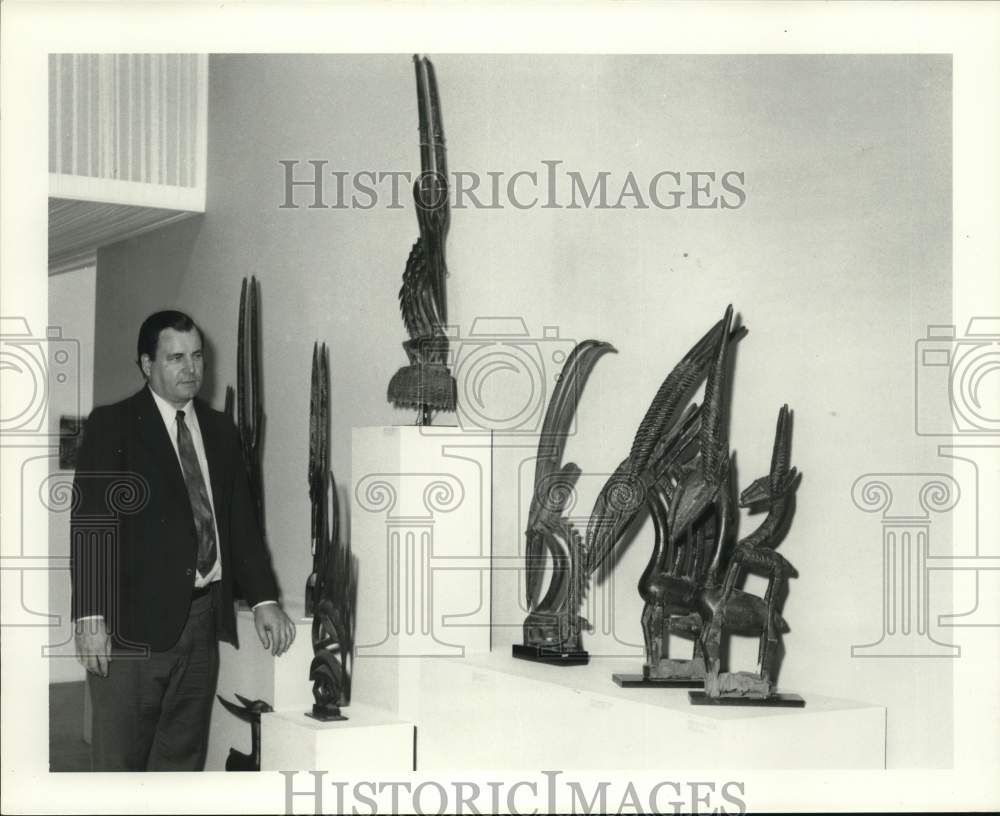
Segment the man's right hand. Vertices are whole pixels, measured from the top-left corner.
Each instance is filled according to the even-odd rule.
[[[87,671],[102,677],[107,677],[109,672],[111,640],[103,616],[98,616],[76,621],[75,641],[77,653],[77,658]]]

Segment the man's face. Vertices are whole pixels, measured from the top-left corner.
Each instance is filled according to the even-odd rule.
[[[204,363],[201,337],[197,330],[181,332],[168,328],[160,331],[155,358],[151,359],[147,353],[141,356],[142,369],[153,391],[177,408],[181,408],[198,393],[202,384]]]

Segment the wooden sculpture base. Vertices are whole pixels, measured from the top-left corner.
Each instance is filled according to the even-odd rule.
[[[315,703],[311,712],[305,712],[305,716],[322,722],[345,721],[349,718],[341,714],[340,707],[327,707],[316,704]]]
[[[552,648],[515,644],[512,647],[512,656],[519,659],[545,663],[552,665],[585,665],[589,663],[589,654],[586,650],[576,651],[562,651]]]
[[[613,674],[612,679],[619,686],[623,688],[664,688],[701,689],[705,681],[691,678],[648,678],[641,674]]]
[[[692,691],[688,693],[690,704],[697,705],[740,706],[755,707],[794,707],[798,708],[805,707],[805,701],[801,696],[791,693],[777,693],[765,698],[727,696],[711,697],[703,691]]]

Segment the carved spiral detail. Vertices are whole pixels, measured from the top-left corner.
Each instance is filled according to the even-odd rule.
[[[390,512],[396,504],[398,497],[395,487],[389,482],[378,478],[370,477],[360,481],[356,489],[356,498],[361,507],[371,512]]]
[[[572,481],[560,474],[555,475],[539,484],[535,497],[546,511],[557,514],[569,513],[576,504],[578,494]]]
[[[82,496],[79,489],[72,479],[62,474],[52,474],[41,483],[39,490],[39,498],[45,509],[51,512],[63,512],[77,510]]]
[[[105,492],[106,505],[112,513],[131,514],[143,509],[148,501],[150,493],[148,482],[141,476],[137,474],[128,474],[114,479],[108,486]]]
[[[645,487],[639,480],[623,477],[615,480],[607,486],[608,492],[608,509],[615,512],[627,513],[633,511],[645,501]]]
[[[857,479],[852,488],[852,498],[856,506],[863,511],[872,513],[883,511],[891,505],[893,494],[890,485],[870,473]]]
[[[426,508],[433,512],[449,512],[459,506],[464,499],[464,488],[459,480],[449,479],[439,479],[429,482],[423,489],[423,501]]]
[[[952,478],[937,473],[934,478],[923,485],[919,493],[919,501],[922,508],[927,512],[945,512],[953,508],[957,503],[960,497],[960,490],[958,485]]]

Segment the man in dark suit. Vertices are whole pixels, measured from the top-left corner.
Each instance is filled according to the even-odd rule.
[[[147,385],[126,400],[93,410],[86,425],[75,480],[76,500],[71,522],[73,610],[78,656],[86,669],[94,709],[93,740],[94,770],[201,770],[204,766],[209,722],[218,669],[218,639],[236,644],[233,584],[236,579],[252,609],[260,642],[276,656],[288,649],[296,630],[277,602],[278,592],[254,509],[237,431],[228,417],[195,398],[202,384],[204,365],[201,333],[189,316],[177,311],[152,314],[140,328],[136,357]],[[115,518],[112,534],[93,521]]]

